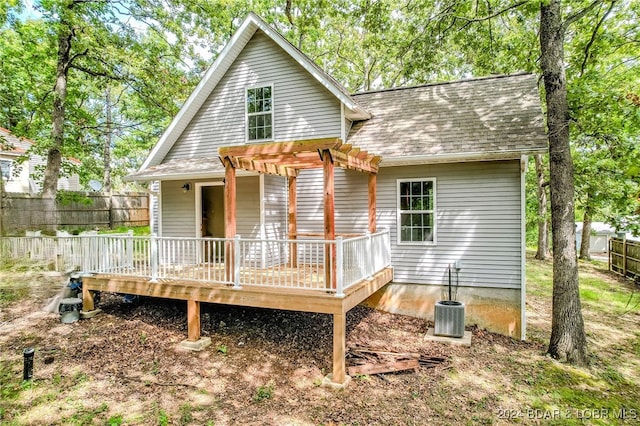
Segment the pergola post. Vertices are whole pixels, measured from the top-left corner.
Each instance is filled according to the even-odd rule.
[[[334,179],[334,164],[329,150],[322,150],[323,170],[323,177],[324,191],[323,195],[324,213],[324,241],[335,241],[335,202]],[[331,244],[325,244],[325,284],[326,288],[335,288],[335,283],[336,257],[335,246]]]
[[[288,240],[297,240],[297,196],[296,183],[297,181],[295,176],[288,176]],[[290,259],[292,268],[297,268],[297,244],[292,244],[291,247]]]
[[[234,251],[234,243],[232,240],[236,234],[236,172],[232,163],[228,158],[223,159],[225,167],[224,203],[225,207],[225,251],[225,268],[227,281],[234,282],[234,256],[237,255]]]
[[[368,230],[371,234],[376,232],[376,184],[377,180],[376,177],[377,175],[373,173],[369,173],[368,176]]]

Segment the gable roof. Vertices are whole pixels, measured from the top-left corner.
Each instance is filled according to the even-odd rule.
[[[142,171],[151,166],[159,164],[187,126],[254,34],[259,29],[284,50],[314,78],[339,100],[345,107],[345,116],[353,120],[370,118],[370,114],[349,94],[347,90],[327,74],[308,57],[290,43],[280,34],[272,28],[257,15],[251,12],[237,30],[186,101],[178,113],[152,150],[140,169]]]
[[[518,159],[522,156],[547,152],[548,146],[536,77],[532,74],[515,74],[424,85],[416,87],[391,89],[351,95],[372,113],[372,119],[354,122],[345,143],[359,147],[382,157],[380,167],[416,164],[513,159]],[[176,160],[147,168],[129,176],[129,180],[183,179],[207,178],[214,174],[223,175],[225,170],[217,157]]]
[[[35,143],[28,139],[16,136],[7,129],[0,127],[0,153],[4,155],[18,156],[25,154],[30,147]]]
[[[9,130],[0,126],[0,155],[18,156],[26,154],[33,145],[36,143],[28,138],[16,136]],[[72,157],[65,157],[64,160],[81,165],[81,161]]]
[[[370,120],[353,123],[346,142],[364,148],[383,157],[382,166],[389,165],[516,158],[524,154],[543,153],[547,148],[548,140],[545,133],[536,76],[532,74],[517,74],[515,75],[486,77],[446,83],[430,84],[416,87],[392,89],[358,94],[353,96],[373,114]]]

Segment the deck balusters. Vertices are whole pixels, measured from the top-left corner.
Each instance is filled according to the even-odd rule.
[[[159,237],[155,234],[144,237],[136,237],[130,232],[122,234],[45,237],[3,237],[0,242],[0,254],[4,256],[38,258],[53,262],[65,270],[75,270],[147,278],[154,282],[161,279],[188,280],[229,284],[238,289],[246,285],[317,290],[332,292],[341,297],[348,287],[364,279],[369,279],[377,272],[390,265],[390,237],[388,229],[380,232],[352,238],[337,237],[335,241],[312,239],[278,240],[274,239],[244,239],[237,235],[234,239],[208,238]],[[325,265],[325,249],[332,246],[336,256]],[[325,266],[336,272],[329,278],[332,282],[326,282]],[[290,263],[292,250],[296,250],[296,266]]]
[[[149,262],[151,266],[151,282],[158,282],[158,243],[157,236],[154,232],[151,236],[150,245],[150,257]]]

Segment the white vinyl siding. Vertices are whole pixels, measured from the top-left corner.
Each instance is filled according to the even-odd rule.
[[[377,229],[387,228],[391,230],[392,262],[394,269],[394,282],[445,285],[447,281],[447,265],[461,259],[463,266],[459,274],[460,286],[520,289],[521,279],[520,165],[518,160],[505,161],[447,164],[381,168],[377,178]],[[437,180],[436,204],[437,208],[437,245],[397,245],[397,179],[423,179],[426,175]],[[365,174],[336,169],[335,179],[337,232],[365,233],[367,228],[367,178]],[[300,232],[323,232],[322,181],[322,171],[304,171],[298,179],[298,228]]]
[[[149,188],[151,193],[150,202],[150,229],[151,233],[156,233],[154,234],[159,235],[160,231],[159,214],[160,186],[160,181],[154,181],[150,183]]]
[[[190,182],[192,189],[185,193],[182,189],[183,181],[163,181],[161,202],[162,206],[162,237],[196,237],[196,225],[195,198],[196,194],[194,182]],[[249,176],[247,177],[238,177],[236,187],[237,203],[236,233],[244,238],[259,238],[259,197],[258,193],[259,181],[258,176]]]
[[[287,181],[284,177],[269,175],[264,175],[264,193],[265,231],[265,239],[286,239],[288,230],[287,227],[287,212],[288,208],[287,193]]]
[[[217,156],[217,148],[222,146],[246,144],[245,127],[245,91],[247,87],[257,87],[265,85],[274,85],[273,98],[274,108],[273,141],[284,141],[330,137],[339,137],[342,127],[339,101],[273,41],[260,31],[257,31],[205,102],[178,139],[162,162],[179,159]]]

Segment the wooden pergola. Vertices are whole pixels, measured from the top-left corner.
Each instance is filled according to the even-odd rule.
[[[381,157],[361,150],[348,144],[343,144],[339,138],[331,138],[262,144],[233,146],[220,148],[218,153],[225,168],[225,238],[234,238],[236,233],[236,169],[282,176],[288,178],[288,239],[293,240],[297,238],[296,180],[301,170],[323,168],[324,240],[331,241],[336,239],[335,222],[335,201],[334,168],[339,167],[367,173],[368,177],[368,231],[372,233],[376,232],[376,178]],[[325,255],[325,265],[326,283],[335,289],[335,249]],[[291,267],[297,267],[295,250],[291,259]]]
[[[224,188],[225,208],[225,237],[229,239],[234,238],[236,233],[236,169],[282,176],[288,178],[288,239],[293,240],[297,238],[296,180],[301,170],[323,168],[324,240],[331,241],[336,240],[335,217],[335,196],[334,173],[335,166],[368,174],[368,231],[372,233],[376,232],[376,178],[381,157],[342,142],[339,138],[307,140],[223,147],[219,149],[219,155],[225,168],[225,184]],[[333,381],[342,384],[345,380],[345,341],[346,311],[334,313],[333,340],[334,345],[333,354]],[[325,248],[325,282],[328,287],[336,289],[336,256],[335,245]],[[297,266],[296,251],[294,249],[290,260],[292,268]],[[292,304],[288,309],[297,310],[296,305]],[[225,261],[233,262],[233,255]],[[234,253],[231,247],[228,253]]]

